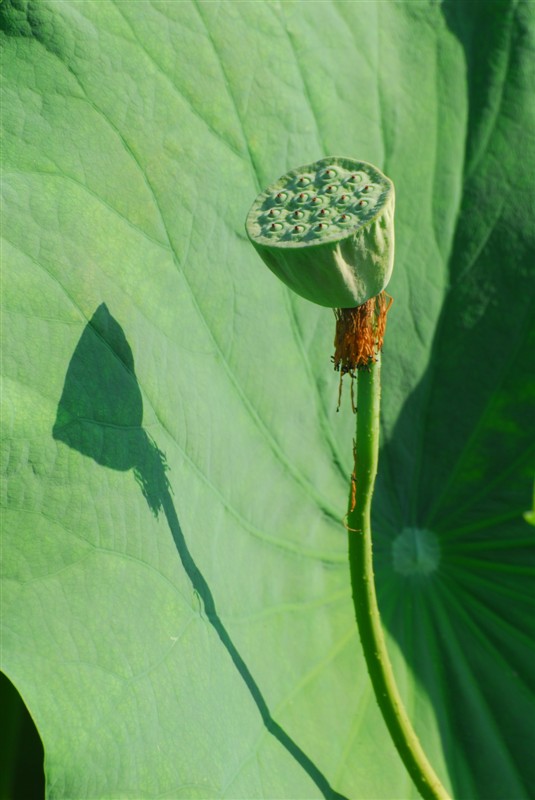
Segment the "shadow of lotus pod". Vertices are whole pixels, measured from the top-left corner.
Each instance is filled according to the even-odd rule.
[[[351,308],[362,304],[384,290],[391,276],[394,258],[394,220],[395,194],[393,182],[371,164],[342,157],[329,157],[288,172],[256,197],[247,217],[246,230],[250,241],[269,268],[296,293],[317,304],[333,308]]]
[[[122,328],[103,302],[96,310],[84,329],[69,364],[53,430],[53,437],[104,467],[120,471],[132,471],[153,513],[157,515],[169,490],[165,457],[142,426],[143,412],[142,396],[135,372],[133,354]]]

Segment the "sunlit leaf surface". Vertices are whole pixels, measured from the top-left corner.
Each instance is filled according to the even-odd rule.
[[[416,796],[375,707],[354,623],[343,527],[354,427],[348,396],[336,415],[337,378],[330,368],[333,315],[290,294],[264,267],[244,236],[244,217],[257,192],[288,169],[333,153],[374,162],[396,182],[397,254],[383,374],[383,441],[374,511],[377,584],[392,658],[410,715],[440,776],[457,798],[527,798],[534,782],[530,561],[531,445],[533,223],[529,211],[533,173],[532,8],[529,3],[134,2],[3,2],[3,76],[3,378],[2,665],[31,710],[44,743],[50,798],[299,798],[404,799]]]

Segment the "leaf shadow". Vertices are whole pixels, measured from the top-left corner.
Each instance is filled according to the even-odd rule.
[[[205,614],[240,675],[257,707],[265,727],[309,776],[324,797],[334,800],[348,800],[333,789],[324,775],[299,746],[274,719],[259,686],[233,642],[218,613],[214,597],[207,582],[192,556],[183,533],[172,497],[165,456],[142,426],[143,412],[142,396],[135,373],[133,353],[121,326],[103,302],[97,309],[83,331],[69,364],[53,430],[53,437],[105,467],[121,471],[132,470],[152,513],[156,516],[163,511],[184,569],[203,604]]]
[[[514,461],[503,441],[489,439],[505,463],[517,464],[507,494],[495,490],[486,472],[480,480],[484,485],[478,496],[466,477],[466,487],[446,480],[455,467],[455,448],[461,460],[468,433],[456,433],[452,420],[467,413],[467,403],[459,404],[446,416],[447,392],[432,388],[433,372],[429,369],[404,404],[391,437],[381,447],[372,518],[376,585],[382,621],[403,657],[411,682],[426,695],[434,713],[444,764],[454,797],[474,796],[497,800],[507,797],[528,797],[535,775],[535,763],[531,757],[535,737],[531,714],[523,707],[524,687],[530,685],[529,662],[522,644],[522,632],[510,623],[525,620],[525,608],[533,594],[529,579],[515,570],[529,560],[532,547],[527,523],[521,512],[531,494],[530,475],[522,473],[523,461]],[[421,453],[414,431],[420,431],[417,420],[423,418],[422,409],[433,406],[432,419],[441,419],[443,448],[428,445]],[[376,511],[390,507],[393,514],[387,526]],[[431,361],[440,360],[440,341],[434,340]],[[486,719],[495,719],[494,738],[486,733]],[[470,766],[468,770],[459,767],[460,753]],[[504,747],[499,759],[491,755],[498,746]],[[423,431],[420,436],[430,439],[431,433]],[[443,468],[447,477],[435,477]],[[421,462],[420,469],[413,468],[416,460]],[[503,618],[503,629],[495,623]],[[466,369],[461,380],[467,384]],[[454,335],[445,335],[450,344]],[[446,395],[441,406],[440,394]]]
[[[526,687],[531,687],[531,663],[525,643],[533,589],[524,566],[531,561],[533,540],[523,513],[532,497],[532,472],[529,466],[534,420],[523,367],[531,359],[532,343],[526,335],[532,294],[527,284],[515,296],[515,319],[507,314],[507,289],[497,281],[503,301],[477,311],[483,295],[481,283],[453,285],[444,301],[429,350],[429,362],[417,385],[405,399],[393,430],[381,447],[373,515],[374,565],[381,617],[409,668],[411,679],[423,689],[433,709],[444,762],[454,797],[478,796],[491,800],[527,797],[535,779],[533,751],[535,729],[525,705]],[[489,274],[507,260],[500,258],[499,244],[493,244],[480,269]],[[458,263],[463,246],[463,230],[454,243],[452,264]],[[493,719],[493,732],[488,734],[488,719]],[[394,384],[387,377],[383,389]],[[462,758],[469,767],[460,766]]]

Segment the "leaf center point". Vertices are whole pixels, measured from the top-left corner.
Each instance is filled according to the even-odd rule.
[[[441,559],[441,547],[437,536],[433,531],[412,527],[407,527],[397,536],[392,545],[392,554],[394,570],[403,576],[428,576],[436,571]]]

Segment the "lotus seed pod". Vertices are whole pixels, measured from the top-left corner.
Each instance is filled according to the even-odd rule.
[[[380,293],[390,281],[394,258],[394,217],[395,195],[393,182],[369,163],[341,157],[329,157],[288,172],[255,198],[246,220],[247,235],[266,264],[284,283],[301,296],[320,305],[335,308],[348,308],[358,306]]]

